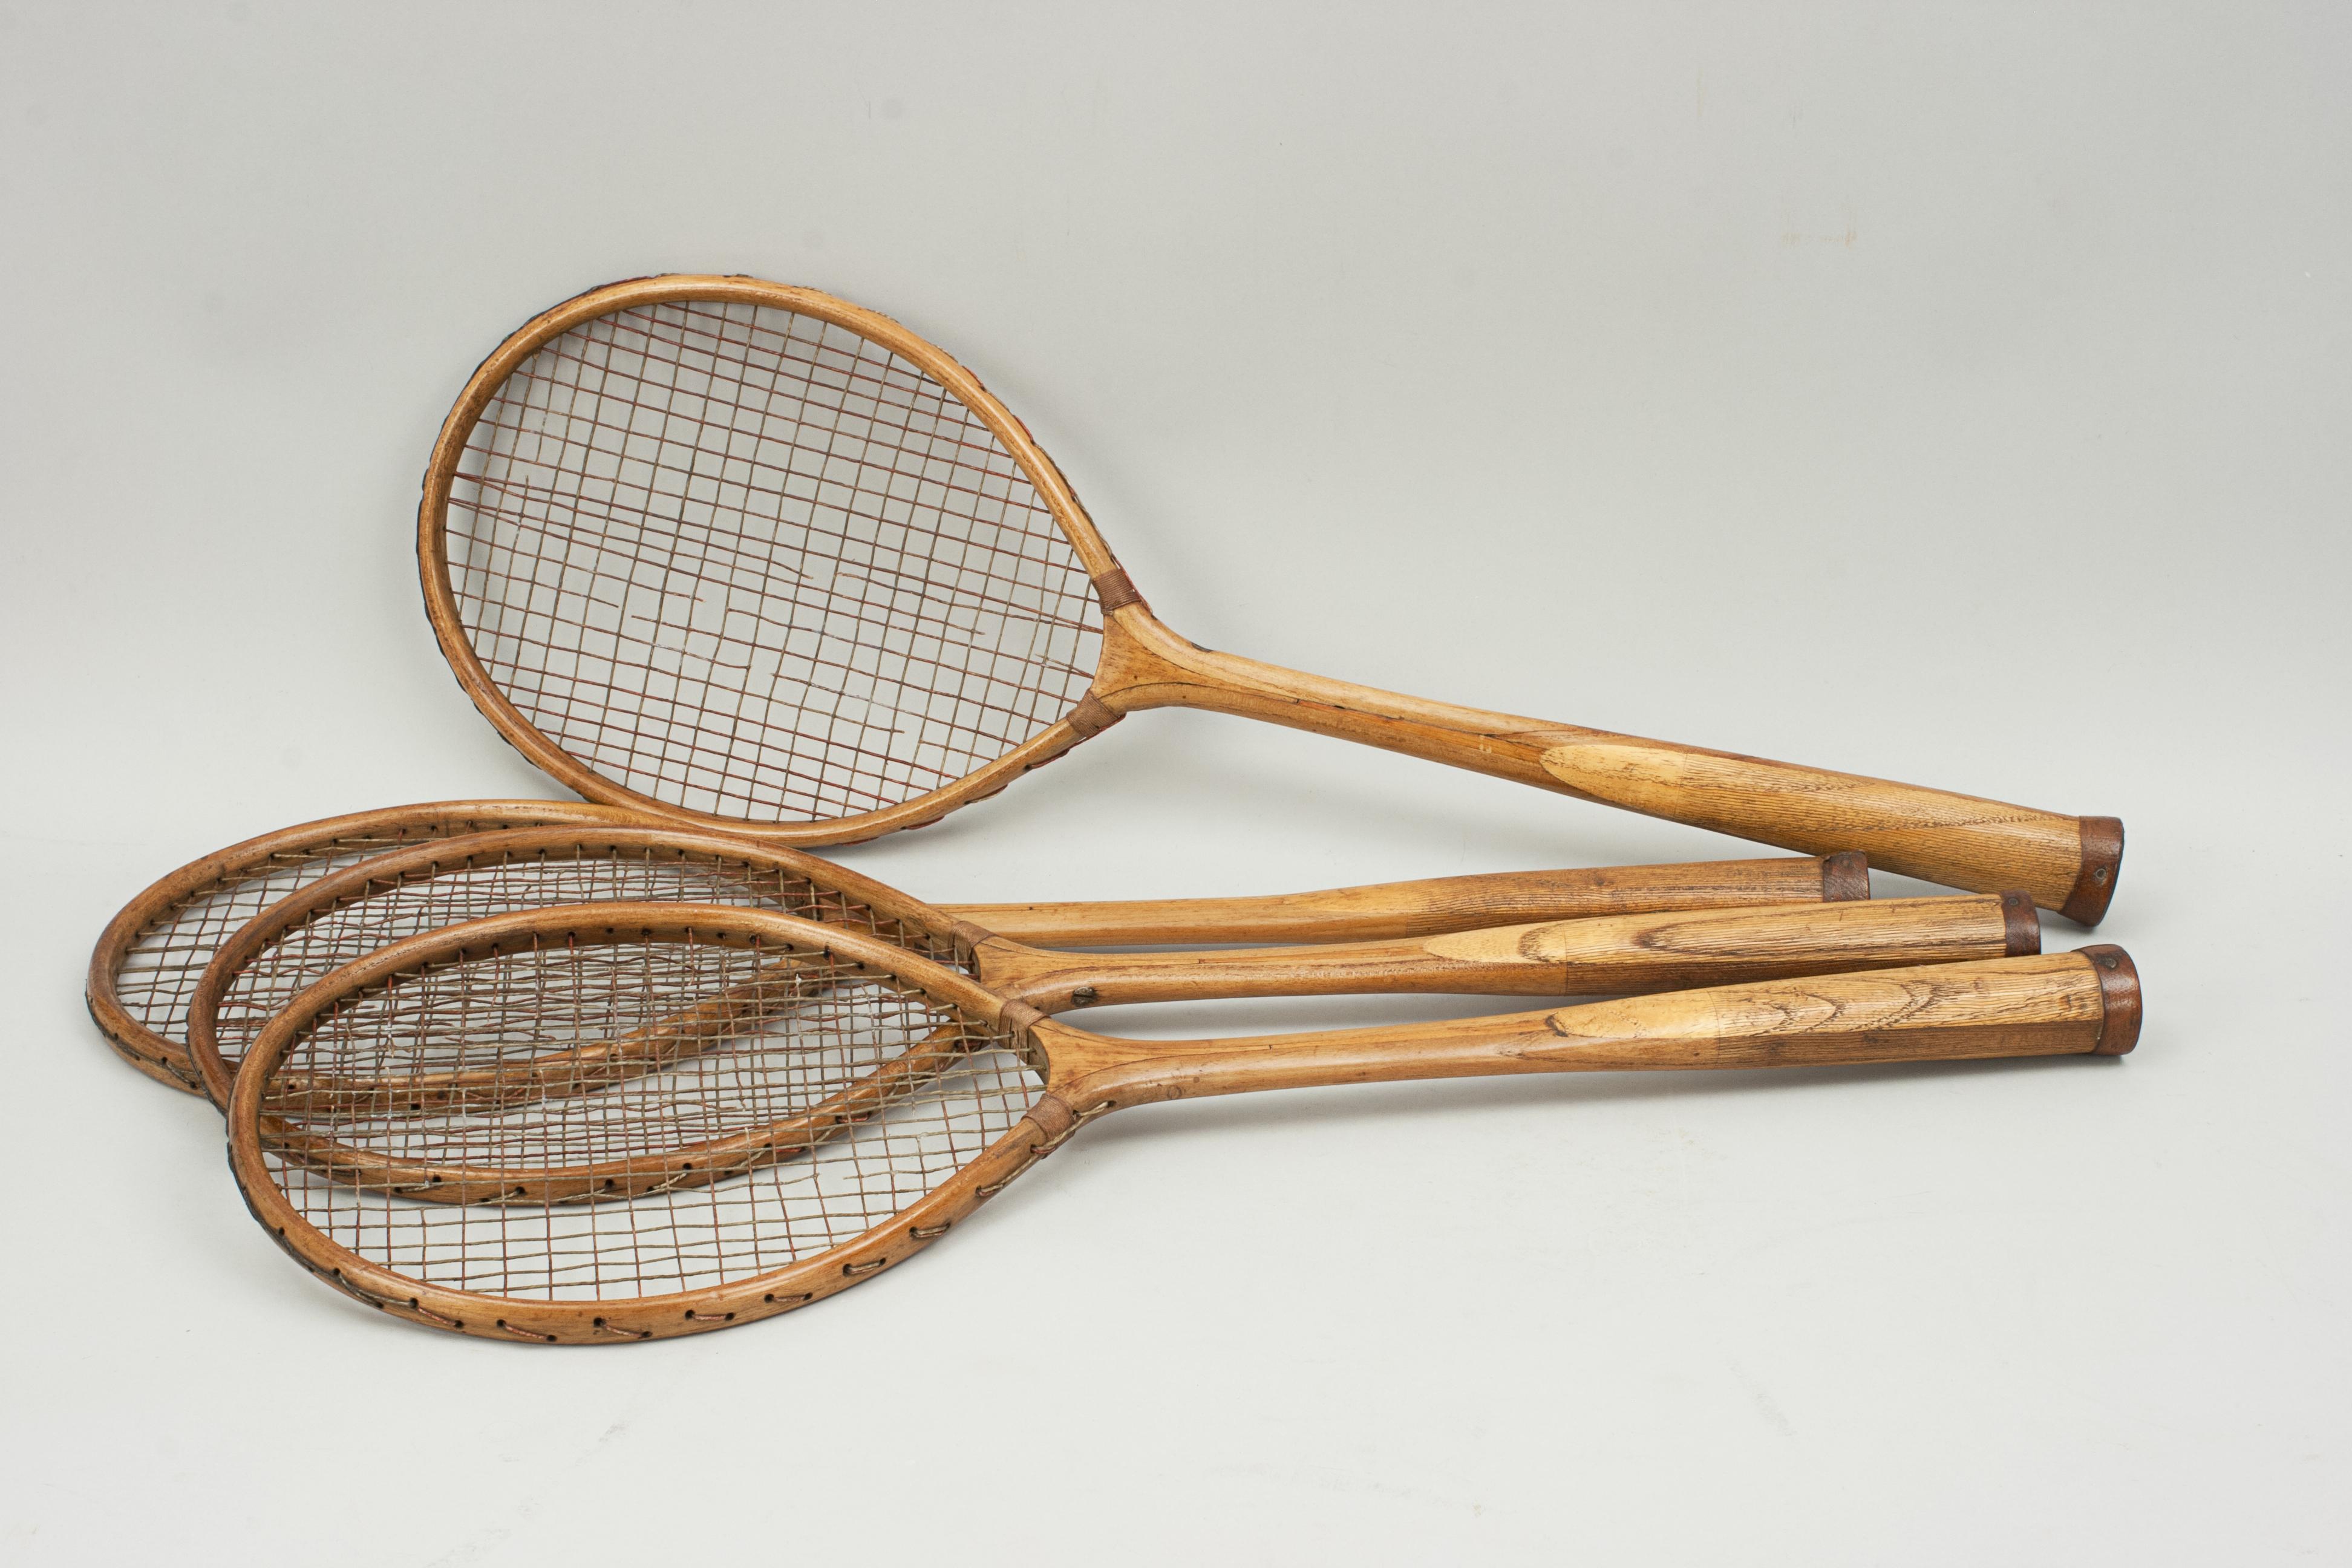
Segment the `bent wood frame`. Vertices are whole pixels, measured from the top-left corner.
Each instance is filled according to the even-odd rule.
[[[254,1217],[304,1269],[370,1307],[431,1327],[526,1342],[610,1343],[704,1331],[793,1310],[873,1277],[939,1239],[1087,1123],[1114,1110],[1173,1099],[1293,1087],[1566,1070],[1705,1069],[2129,1053],[2138,1039],[2141,1004],[2136,969],[2120,948],[2100,945],[2065,953],[1670,994],[1499,1017],[1290,1036],[1195,1041],[1125,1041],[1071,1028],[990,992],[966,976],[855,933],[775,915],[707,906],[601,904],[497,917],[396,942],[308,988],[263,1033],[229,1108],[230,1165]],[[393,984],[425,967],[551,938],[579,942],[671,940],[814,952],[912,982],[1030,1059],[1041,1090],[1013,1127],[933,1191],[851,1241],[767,1273],[708,1288],[604,1304],[593,1316],[578,1304],[505,1297],[425,1285],[337,1247],[291,1206],[271,1177],[266,1152],[273,1074],[305,1029],[343,999]]]
[[[517,827],[661,826],[668,819],[593,803],[520,800],[481,800],[422,804],[369,810],[297,825],[245,839],[185,864],[140,891],[109,921],[94,946],[86,979],[85,1002],[93,1022],[112,1048],[140,1072],[178,1089],[205,1094],[203,1077],[183,1043],[168,1039],[133,1016],[121,996],[117,977],[145,931],[202,895],[266,875],[281,858],[302,859],[323,857],[347,842],[354,854],[371,848],[388,853],[402,846]]]
[[[226,1106],[235,1068],[222,1051],[221,1015],[238,981],[267,949],[354,904],[466,871],[599,861],[690,863],[809,889],[812,897],[792,913],[855,928],[968,971],[992,990],[1048,1010],[1137,1001],[1420,991],[1558,995],[1585,990],[1654,990],[1752,975],[1943,962],[2026,951],[2039,933],[2021,895],[1869,901],[1866,871],[1848,862],[1729,862],[1707,870],[1694,888],[1646,876],[1564,876],[1554,902],[1573,905],[1587,888],[1621,912],[1474,928],[1478,951],[1420,938],[1221,950],[1209,953],[1081,955],[1033,947],[814,855],[743,837],[643,822],[520,828],[434,839],[366,859],[297,889],[226,936],[200,976],[187,1005],[185,1052],[208,1099]],[[1480,877],[1407,885],[1411,909],[1441,908],[1448,918],[1483,921],[1528,893],[1525,876],[1507,873],[1501,898],[1490,899]],[[1252,921],[1255,900],[1202,900],[1179,917],[1225,935]],[[1386,888],[1339,890],[1352,922],[1392,921],[1398,903]],[[1154,919],[1154,905],[1110,905],[1102,908],[1135,925]],[[650,1070],[641,1052],[614,1058],[614,1073]],[[454,1080],[435,1091],[463,1098],[484,1087]],[[1025,906],[1045,922],[1068,921],[1052,906]],[[1733,919],[1754,907],[1767,917],[1759,923]],[[555,1070],[575,1077],[583,1064],[570,1058]],[[527,908],[577,900],[548,898]]]
[[[1846,855],[1474,874],[1289,894],[1150,900],[1045,901],[943,906],[947,912],[1016,940],[1068,946],[1345,942],[1434,933],[1505,923],[1597,915],[1869,898],[1868,867],[1863,856]],[[199,858],[145,888],[110,921],[94,947],[86,983],[88,1010],[106,1041],[140,1072],[178,1089],[205,1095],[204,1073],[188,1045],[141,1022],[122,1000],[117,982],[142,934],[190,901],[305,862],[341,858],[341,853],[396,854],[405,846],[498,831],[545,826],[678,828],[676,818],[581,801],[483,800],[425,803],[354,813],[273,830]],[[185,964],[194,985],[205,964]]]
[[[460,687],[499,733],[541,770],[586,797],[702,826],[804,847],[847,844],[934,822],[961,805],[998,793],[1021,773],[1058,757],[1101,727],[1087,724],[1088,699],[1003,756],[950,784],[888,807],[814,823],[758,823],[685,807],[637,792],[593,770],[544,735],[510,703],[485,668],[467,637],[449,573],[446,547],[447,511],[460,461],[479,416],[509,374],[545,343],[589,320],[628,309],[678,302],[737,303],[785,310],[841,327],[887,349],[920,368],[969,406],[1004,446],[1059,522],[1090,577],[1099,584],[1120,569],[1060,472],[1023,425],[954,359],[889,318],[817,290],[740,277],[668,275],[625,280],[589,290],[535,317],[499,345],[477,369],[445,421],[428,462],[419,510],[417,551],[427,617]]]
[[[482,362],[448,415],[431,455],[420,502],[417,547],[426,613],[459,685],[498,731],[541,770],[590,799],[793,845],[842,845],[936,821],[956,808],[992,795],[1135,710],[1161,706],[1191,707],[1244,716],[1420,756],[1577,797],[1811,854],[1863,851],[1883,868],[1981,893],[2022,887],[2039,906],[2095,926],[2111,902],[2123,849],[2122,824],[2113,817],[2074,817],[1980,797],[1407,697],[1202,648],[1156,619],[1058,469],[1019,421],[954,357],[885,316],[820,291],[742,277],[674,275],[631,279],[590,290],[532,319]],[[1054,514],[1090,576],[1105,621],[1097,680],[1072,710],[994,761],[948,784],[886,808],[818,821],[752,822],[671,805],[602,775],[541,733],[505,698],[475,653],[459,613],[446,555],[447,508],[468,437],[507,375],[544,343],[590,319],[633,307],[689,301],[740,303],[788,310],[853,331],[913,363],[965,403],[1003,444]]]
[[[1123,955],[1083,961],[987,938],[954,963],[1003,1000],[1047,1016],[1097,1003],[1440,990],[1501,995],[1635,994],[2029,955],[2039,952],[2039,931],[2022,893],[1596,919],[1505,928],[1350,948],[1226,950],[1214,953]],[[815,998],[826,985],[794,952],[747,981],[616,1038],[565,1045],[519,1062],[377,1078],[278,1073],[269,1105],[279,1111],[381,1110],[391,1097],[405,1113],[488,1112],[541,1100],[588,1094],[675,1064],[769,1001]],[[662,1155],[601,1165],[535,1165],[528,1177],[309,1144],[300,1156],[322,1167],[438,1203],[524,1200],[551,1204],[695,1185],[803,1151],[843,1121],[827,1113],[835,1103],[881,1106],[888,1098],[867,1088],[898,1084],[931,1058],[910,1053],[815,1108],[749,1132],[676,1144]],[[881,932],[860,931],[921,956],[921,949]]]

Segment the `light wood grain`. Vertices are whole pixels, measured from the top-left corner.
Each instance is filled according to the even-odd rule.
[[[263,1034],[229,1110],[231,1165],[258,1223],[301,1266],[359,1300],[415,1322],[489,1337],[541,1342],[611,1343],[707,1331],[792,1310],[873,1277],[931,1243],[1096,1118],[1151,1101],[1255,1090],[1457,1077],[1590,1070],[1690,1070],[1871,1064],[2122,1052],[2137,1037],[2137,973],[2117,948],[1727,986],[1486,1018],[1306,1035],[1160,1042],[1126,1040],[1075,1029],[1001,997],[969,977],[853,931],[755,910],[642,901],[525,911],[425,934],[362,960],[304,993]],[[1015,1124],[929,1188],[824,1252],[698,1290],[555,1300],[487,1295],[405,1279],[319,1231],[288,1201],[271,1161],[274,1076],[300,1032],[346,997],[425,970],[532,943],[632,944],[673,941],[826,954],[915,990],[992,1049],[1022,1048],[1044,1084]],[[754,1158],[785,1157],[823,1144],[824,1131],[795,1117],[795,1132],[748,1128],[731,1141]],[[516,1196],[536,1212],[542,1200],[494,1165],[464,1173],[486,1203]],[[294,1155],[338,1171],[344,1153],[329,1138],[298,1140]],[[498,1247],[498,1225],[486,1214],[478,1245]]]
[[[1203,942],[1337,942],[1412,934],[1517,921],[1650,910],[1698,909],[1869,895],[1866,864],[1811,857],[1481,875],[1254,898],[928,906],[824,860],[765,841],[688,828],[671,819],[583,802],[480,800],[425,803],[353,813],[268,832],[190,862],[142,890],[110,921],[94,948],[86,980],[89,1012],[112,1047],[140,1070],[177,1089],[225,1098],[226,1073],[212,1070],[214,1013],[237,969],[303,912],[363,894],[376,876],[406,879],[518,855],[563,860],[618,844],[605,830],[619,831],[634,853],[752,856],[765,864],[909,914],[947,942],[960,922],[1067,946]],[[186,972],[185,1010],[164,1028],[150,1026],[119,994],[119,979],[142,937],[193,900],[227,893],[299,867],[373,848],[370,868],[319,891],[322,868],[267,921],[223,928],[210,954],[177,937],[172,962]],[[226,952],[223,973],[210,975],[206,965]]]
[[[1034,1029],[1053,1064],[1053,1090],[1083,1117],[1165,1099],[1349,1083],[1551,1071],[1754,1068],[2095,1053],[2106,1022],[2105,993],[2093,959],[2079,952],[1774,982],[1608,1001],[1540,1013],[1317,1035],[1181,1042],[1138,1042],[1089,1034],[1049,1019]]]
[[[1197,647],[1135,605],[1114,615],[1095,694],[1120,713],[1169,705],[1220,711],[1381,747],[1710,830],[1820,855],[1859,849],[1880,868],[1983,893],[2022,888],[2041,906],[2090,926],[2105,916],[2121,855],[2120,826],[1916,786],[1528,719],[1376,690]]]
[[[1869,897],[1866,860],[1851,856],[1827,858],[1808,857],[1478,874],[1258,897],[1086,902],[957,904],[946,906],[953,914],[1000,935],[1036,945],[1067,948],[1196,943],[1325,943],[1400,938],[1528,921],[1778,904]]]
[[[791,844],[843,844],[927,823],[996,792],[1131,712],[1153,707],[1190,707],[1249,717],[1461,766],[1575,796],[1813,854],[1862,849],[1887,869],[1984,893],[2021,887],[2042,907],[2095,925],[2110,903],[2122,852],[2121,825],[2111,818],[2074,816],[1967,795],[1402,696],[1201,648],[1154,618],[1063,475],[1015,417],[949,353],[883,315],[818,291],[742,278],[685,275],[629,280],[576,297],[528,323],[484,361],[449,413],[428,466],[416,540],[429,619],[461,686],[500,732],[543,770],[590,798]],[[469,434],[508,374],[558,334],[607,313],[671,300],[747,304],[801,314],[859,334],[915,366],[973,412],[1045,501],[1093,582],[1105,625],[1093,688],[1066,713],[956,780],[889,806],[808,822],[727,819],[636,792],[566,752],[517,710],[476,657],[458,610],[446,557],[447,509]],[[721,703],[709,719],[739,711]]]
[[[1979,960],[2034,950],[2039,934],[2021,940],[2016,912],[1998,896],[1980,895],[1742,910],[1618,915],[1365,943],[1131,954],[1077,954],[1035,949],[992,937],[972,947],[973,972],[992,989],[1050,1014],[1085,1006],[1233,997],[1424,992],[1562,996],[1672,990],[1767,978]]]

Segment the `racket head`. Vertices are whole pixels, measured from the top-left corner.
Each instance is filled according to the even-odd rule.
[[[513,826],[644,825],[659,820],[601,805],[576,802],[486,800],[430,803],[377,809],[305,823],[256,837],[196,859],[162,878],[133,898],[107,924],[94,947],[86,981],[86,1004],[93,1022],[118,1054],[145,1075],[188,1093],[205,1094],[204,1074],[189,1055],[187,1006],[221,942],[279,899],[340,868],[416,844]]]
[[[302,886],[249,920],[223,941],[194,987],[185,1008],[185,1048],[208,1099],[226,1107],[239,1059],[270,1018],[295,994],[344,965],[407,937],[517,910],[623,900],[764,908],[866,932],[947,965],[965,967],[982,931],[923,901],[821,858],[780,846],[664,825],[560,825],[507,829],[423,842],[351,864]]]
[[[1117,716],[1091,695],[1109,608],[1133,602],[1132,589],[1066,482],[1023,426],[954,358],[886,317],[816,290],[735,277],[675,275],[612,283],[547,310],[513,334],[477,369],[443,426],[423,484],[417,547],[426,610],[452,669],[479,711],[533,763],[587,798],[792,843],[844,844],[936,819],[1096,733]]]
[[[548,1342],[616,1342],[706,1331],[787,1310],[874,1276],[944,1234],[1070,1130],[1023,1006],[1004,1003],[964,975],[870,937],[767,911],[695,905],[614,903],[520,912],[411,937],[343,967],[296,996],[260,1035],[236,1079],[228,1111],[230,1165],[256,1218],[304,1268],[364,1302],[411,1321],[490,1337]],[[578,1096],[536,1094],[503,1113],[410,1114],[386,1068],[404,1053],[421,1067],[470,1055],[478,1068],[516,1055],[537,1065],[553,1046],[717,1016],[711,999],[732,994],[748,1004],[716,1025],[724,1040],[679,1058],[680,1081],[592,1082]],[[787,960],[822,972],[814,1016],[757,983]],[[383,1086],[373,1101],[315,1094],[316,1084],[340,1076]],[[887,1093],[865,1093],[898,1065]]]

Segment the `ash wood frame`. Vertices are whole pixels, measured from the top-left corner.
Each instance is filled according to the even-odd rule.
[[[426,614],[459,685],[498,731],[542,771],[589,799],[798,846],[842,845],[929,823],[998,791],[1135,710],[1170,705],[1244,716],[1415,755],[1592,801],[1813,855],[1861,850],[1882,868],[1982,893],[2023,888],[2038,905],[2095,927],[2111,902],[2123,849],[2122,823],[2112,817],[2075,817],[1979,797],[1407,697],[1208,650],[1175,634],[1152,616],[1059,470],[1018,420],[953,356],[881,314],[816,290],[740,277],[671,275],[625,280],[590,290],[540,314],[499,345],[476,371],[443,425],[427,468],[419,511],[418,552]],[[1093,581],[1106,620],[1096,682],[1071,710],[996,760],[950,784],[883,809],[814,822],[751,823],[669,804],[606,778],[564,751],[521,715],[488,676],[467,637],[448,573],[445,531],[453,483],[473,426],[507,376],[541,345],[589,319],[633,307],[683,301],[738,303],[787,310],[851,331],[912,363],[965,403],[1003,444],[1057,520]]]
[[[945,907],[1008,938],[1072,946],[1213,942],[1318,942],[1406,936],[1516,921],[1823,900],[1868,899],[1867,862],[1850,855],[1466,875],[1292,894],[1222,899],[1002,903]],[[344,839],[439,840],[518,826],[677,826],[676,819],[589,802],[480,800],[418,804],[353,813],[275,830],[216,850],[169,873],[139,893],[109,921],[94,947],[84,988],[88,1011],[108,1044],[138,1071],[186,1093],[205,1094],[203,1074],[184,1042],[169,1039],[133,1017],[116,988],[124,963],[148,929],[206,889],[259,878],[278,857],[320,852]]]
[[[702,1331],[790,1310],[873,1277],[940,1238],[1089,1121],[1158,1100],[1273,1089],[1569,1070],[1687,1070],[2129,1053],[2137,1043],[2142,1012],[2136,968],[2122,949],[2102,944],[2071,952],[1658,994],[1496,1017],[1289,1036],[1195,1041],[1123,1041],[1063,1026],[952,971],[845,930],[740,909],[651,903],[583,905],[476,921],[394,943],[305,990],[263,1033],[228,1108],[230,1165],[253,1216],[302,1268],[363,1303],[414,1322],[481,1336],[532,1342],[611,1343]],[[272,1075],[302,1030],[341,999],[392,984],[424,966],[551,938],[589,942],[661,939],[815,952],[906,981],[1024,1048],[1044,1081],[1016,1125],[929,1194],[852,1240],[766,1274],[719,1286],[587,1307],[444,1289],[403,1277],[331,1242],[290,1205],[270,1175],[264,1144]]]
[[[1486,995],[1626,995],[2038,954],[2040,929],[2022,893],[1588,919],[1334,948],[1077,957],[989,939],[958,946],[959,968],[1004,1002],[1046,1016],[1095,1005],[1269,996],[1446,992]],[[676,1146],[658,1156],[538,1170],[527,1182],[490,1170],[320,1149],[316,1163],[348,1180],[362,1177],[427,1202],[558,1202],[695,1187],[799,1153],[855,1118],[840,1108],[853,1104],[868,1114],[933,1058],[909,1052],[807,1111],[756,1131]],[[399,1098],[410,1112],[480,1112],[590,1092],[671,1066],[759,998],[792,985],[802,998],[817,994],[786,960],[756,979],[615,1040],[567,1046],[524,1063],[400,1078]],[[315,1110],[382,1109],[384,1080],[280,1076],[273,1107]],[[208,1026],[191,1031],[213,1097],[226,1106],[232,1079]],[[225,984],[210,973],[191,1018],[205,1026]]]
[[[655,825],[667,820],[591,802],[482,800],[424,804],[375,809],[308,822],[258,835],[199,858],[168,873],[135,895],[104,927],[92,951],[85,985],[85,1003],[93,1022],[110,1046],[133,1068],[156,1080],[192,1094],[204,1095],[204,1080],[183,1043],[168,1039],[132,1016],[121,997],[116,980],[139,940],[149,929],[210,889],[260,878],[277,857],[322,851],[340,840],[387,838],[423,842],[520,826]]]
[[[741,864],[749,874],[799,880],[861,905],[914,951],[946,954],[989,990],[1046,1012],[1132,1003],[1302,995],[1414,993],[1550,995],[1643,992],[1853,969],[1959,962],[2038,951],[2041,933],[2030,902],[2021,893],[1878,901],[1853,900],[1591,916],[1361,942],[1170,952],[1083,955],[1030,946],[812,855],[733,835],[702,834],[660,826],[601,825],[513,829],[429,842],[381,855],[313,880],[254,918],[222,942],[189,999],[186,1049],[210,1100],[226,1106],[236,1070],[220,1050],[219,1011],[254,959],[299,928],[393,889],[467,870],[625,858]],[[509,1073],[497,1084],[436,1086],[449,1095],[505,1093]],[[550,1072],[576,1079],[583,1060],[568,1051]],[[614,1073],[652,1068],[634,1057],[613,1064]],[[1838,887],[1827,875],[1814,884],[1823,895]]]

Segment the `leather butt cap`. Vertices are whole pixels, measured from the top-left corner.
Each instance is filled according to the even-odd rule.
[[[2116,817],[2098,816],[2079,818],[2081,856],[2077,879],[2059,913],[2084,927],[2095,927],[2107,912],[2118,877],[2125,842],[2123,824]]]
[[[2141,1026],[2142,1005],[2140,986],[2136,966],[2123,948],[2102,944],[2078,950],[2091,961],[2101,987],[2104,1014],[2101,1036],[2094,1054],[2118,1056],[2130,1052],[2136,1045]]]
[[[2009,891],[2000,895],[2004,926],[2005,955],[2011,956],[2040,953],[2042,943],[2039,913],[2029,893],[2021,891]]]
[[[1824,858],[1822,862],[1822,894],[1823,901],[1851,901],[1870,900],[1872,894],[1867,857],[1861,851],[1843,851]]]

